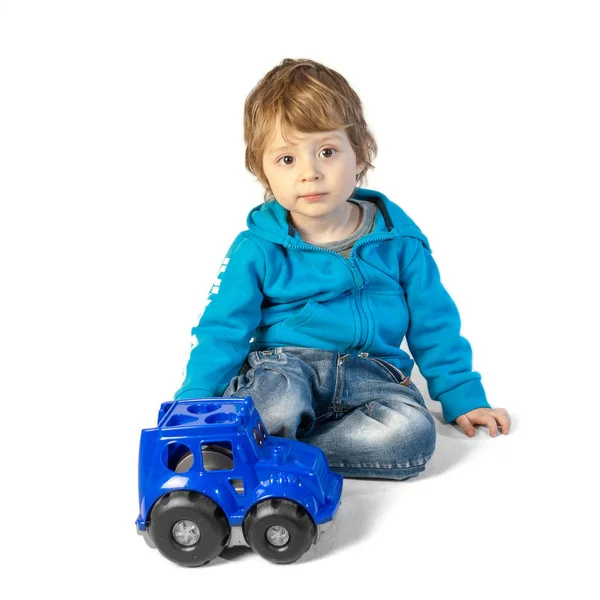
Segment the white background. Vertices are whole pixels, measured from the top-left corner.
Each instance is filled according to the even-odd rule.
[[[549,594],[577,598],[595,598],[598,533],[598,219],[600,147],[600,22],[596,2],[266,2],[121,2],[0,2],[0,165],[2,510],[3,598],[57,595],[68,598],[145,597],[286,597],[373,594],[411,598]],[[365,187],[379,190],[403,207],[428,236],[444,282],[458,305],[491,404],[508,408],[514,420],[511,434],[493,440],[483,428],[471,439],[441,420],[439,403],[428,402],[437,420],[438,448],[424,476],[407,483],[347,481],[340,515],[328,537],[295,565],[278,568],[250,552],[235,552],[201,569],[179,569],[136,537],[138,431],[155,423],[157,407],[177,390],[190,345],[189,333],[232,238],[244,227],[247,212],[262,201],[262,188],[244,168],[242,113],[245,96],[266,72],[286,57],[311,58],[342,72],[360,96],[380,151]]]

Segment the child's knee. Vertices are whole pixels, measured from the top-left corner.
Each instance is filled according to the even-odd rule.
[[[290,438],[301,437],[313,428],[315,421],[315,415],[312,405],[312,398],[308,384],[304,380],[291,376],[282,369],[258,365],[233,378],[223,396],[251,397],[268,432],[272,435]]]
[[[272,407],[268,410],[260,412],[262,419],[269,434],[276,436],[288,438],[300,438],[313,429],[315,421],[315,415],[313,410],[305,404],[293,403],[286,405],[283,401],[281,406]]]
[[[401,412],[394,411],[388,407],[374,403],[369,416],[374,419],[386,425],[386,429],[379,431],[380,436],[378,441],[390,462],[400,465],[417,468],[424,465],[431,457],[434,451],[436,442],[436,433],[433,419],[426,409],[422,410],[415,407],[406,408]]]

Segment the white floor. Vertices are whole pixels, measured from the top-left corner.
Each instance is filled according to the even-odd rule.
[[[583,473],[572,473],[553,462],[557,454],[535,446],[532,421],[521,420],[517,410],[511,435],[493,439],[481,428],[474,438],[468,438],[455,428],[437,421],[438,443],[435,456],[424,474],[411,482],[345,480],[342,504],[332,530],[298,562],[289,566],[272,565],[247,549],[231,549],[204,568],[191,570],[174,567],[140,540],[124,539],[129,569],[148,574],[138,585],[154,598],[172,589],[167,582],[175,578],[184,589],[197,587],[232,598],[240,593],[256,597],[324,597],[334,595],[355,597],[389,594],[406,598],[461,597],[476,593],[488,598],[525,597],[546,593],[553,597],[598,598],[591,578],[598,558],[598,508],[591,500],[592,490],[580,491]],[[549,436],[559,445],[561,437]]]
[[[103,598],[111,597],[170,598],[185,597],[252,598],[359,597],[387,594],[408,598],[459,597],[477,593],[487,598],[526,597],[540,594],[581,599],[597,598],[593,577],[597,559],[598,519],[595,465],[588,454],[578,465],[569,457],[569,446],[577,443],[578,433],[545,431],[535,411],[523,412],[515,403],[511,434],[493,439],[481,428],[474,438],[467,438],[455,426],[442,424],[437,403],[428,403],[436,419],[438,438],[436,452],[424,474],[409,482],[345,480],[342,505],[332,529],[297,563],[285,566],[273,565],[246,548],[229,549],[204,568],[188,569],[173,565],[135,534],[136,502],[136,424],[141,419],[134,411],[112,421],[109,404],[97,413],[98,422],[86,442],[90,452],[69,458],[70,469],[41,470],[24,497],[16,499],[29,508],[25,519],[15,504],[5,528],[24,543],[31,538],[32,554],[16,569],[22,597],[39,597],[48,589],[58,588],[64,598]],[[44,509],[38,514],[30,510],[36,501],[35,481],[47,481]],[[122,439],[128,429],[132,435],[120,451],[114,440]],[[115,439],[107,439],[102,432],[112,422]],[[89,407],[81,407],[82,414],[90,416]]]

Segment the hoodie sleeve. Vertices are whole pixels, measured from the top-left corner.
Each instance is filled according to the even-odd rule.
[[[427,381],[430,398],[441,402],[445,422],[452,422],[459,416],[475,408],[489,407],[481,381],[480,374],[472,371],[472,352],[469,342],[460,335],[460,317],[455,304],[441,283],[439,271],[429,249],[419,240],[412,238],[410,246],[414,247],[414,255],[400,275],[400,282],[405,292],[409,313],[409,325],[406,336],[409,348],[421,372]]]
[[[250,340],[261,319],[262,285],[265,269],[264,252],[243,231],[235,240],[228,251],[216,280],[213,285],[204,310],[196,326],[192,328],[192,347],[189,360],[186,366],[184,382],[173,398],[182,399],[222,396],[231,379],[237,375],[249,351]]]

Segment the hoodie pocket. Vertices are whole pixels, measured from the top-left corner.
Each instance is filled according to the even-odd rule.
[[[315,312],[319,307],[319,303],[313,300],[308,300],[304,306],[296,315],[284,320],[281,324],[281,331],[283,331],[296,328],[310,320]]]
[[[376,335],[385,345],[396,346],[400,345],[406,333],[408,322],[408,309],[404,295],[403,290],[399,288],[390,292],[375,291],[371,293],[368,299],[369,307],[375,323],[376,331]]]

